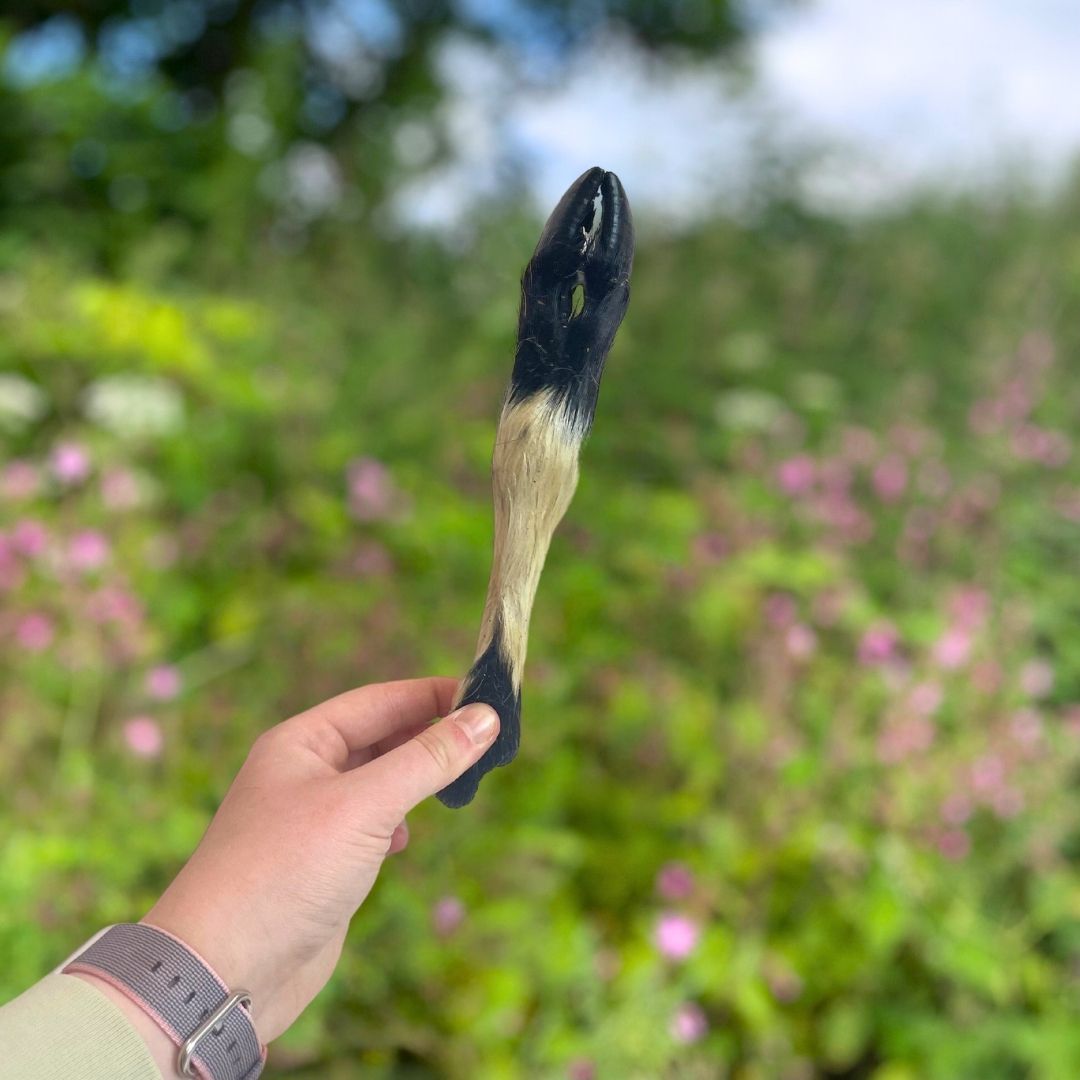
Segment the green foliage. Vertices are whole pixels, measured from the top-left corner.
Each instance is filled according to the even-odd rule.
[[[1076,589],[1080,473],[1067,433],[1078,406],[1077,207],[1067,200],[1052,208],[923,205],[851,228],[786,214],[743,228],[719,224],[641,248],[630,315],[610,361],[578,496],[554,543],[537,601],[525,692],[523,753],[462,813],[427,805],[358,919],[333,983],[271,1054],[271,1076],[687,1077],[1066,1078],[1078,1073],[1080,667]],[[0,240],[0,421],[3,425],[0,710],[0,992],[13,995],[105,922],[141,914],[190,850],[255,734],[290,713],[359,683],[468,667],[489,567],[488,453],[512,346],[517,275],[533,226],[492,221],[467,259],[382,243],[359,229],[285,256],[268,242],[223,284],[219,249],[202,264],[159,257],[168,226],[141,230],[112,275],[76,256]],[[658,933],[676,915],[700,932],[680,958]]]
[[[440,73],[449,41],[476,63],[480,54],[506,65],[509,82],[542,88],[558,81],[583,49],[614,34],[646,56],[715,57],[732,51],[767,13],[791,0],[767,0],[752,16],[733,0],[688,0],[660,4],[645,0],[511,0],[500,4],[423,0],[259,0],[81,0],[76,5],[45,0],[11,0],[0,13],[0,221],[7,231],[46,239],[60,233],[113,268],[152,223],[170,222],[160,244],[204,257],[207,247],[191,245],[212,232],[214,258],[233,259],[256,229],[276,229],[287,242],[328,207],[305,196],[314,169],[337,218],[351,223],[366,215],[379,227],[388,200],[406,183],[460,153],[440,121],[450,85]],[[517,192],[520,166],[503,160],[501,190]],[[412,132],[414,151],[404,151],[398,136]]]

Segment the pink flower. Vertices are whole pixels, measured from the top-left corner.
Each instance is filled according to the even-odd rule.
[[[971,674],[971,681],[974,688],[981,693],[989,695],[994,693],[1001,687],[1003,675],[1000,665],[990,659],[977,663],[973,668]]]
[[[692,894],[694,887],[694,879],[691,871],[684,863],[672,861],[665,864],[660,870],[657,876],[655,885],[657,893],[666,900],[672,901],[686,899]]]
[[[595,1064],[592,1060],[585,1058],[578,1058],[571,1061],[567,1067],[567,1080],[594,1080],[597,1075],[597,1069]]]
[[[48,540],[48,533],[44,525],[40,521],[29,519],[22,519],[14,525],[11,534],[11,543],[13,548],[22,555],[31,558],[37,557],[45,550]]]
[[[40,612],[32,612],[22,617],[17,625],[15,633],[17,643],[27,651],[38,653],[45,651],[52,643],[55,637],[55,625],[50,617]]]
[[[126,721],[123,730],[124,739],[129,750],[138,757],[149,759],[160,757],[164,746],[164,738],[158,723],[149,716],[138,716]]]
[[[700,936],[700,928],[696,922],[681,914],[673,912],[664,912],[657,921],[654,933],[654,941],[661,955],[668,959],[677,960],[685,959],[696,949]]]
[[[440,898],[435,904],[432,911],[432,919],[435,930],[440,936],[448,936],[457,930],[464,920],[466,912],[464,904],[459,898],[449,895]]]
[[[851,487],[854,474],[851,466],[848,462],[838,458],[827,458],[821,462],[818,470],[821,484],[827,494],[834,497],[847,496]]]
[[[1075,704],[1070,706],[1064,711],[1063,718],[1063,724],[1068,734],[1074,738],[1080,739],[1080,705]]]
[[[1022,460],[1030,460],[1051,468],[1058,468],[1066,465],[1071,456],[1071,444],[1067,436],[1060,432],[1044,429],[1032,424],[1027,424],[1015,430],[1012,440],[1012,449],[1015,456]]]
[[[352,461],[347,468],[347,486],[350,511],[355,518],[362,521],[386,519],[392,515],[398,500],[396,490],[389,472],[385,465],[369,456]]]
[[[1001,393],[1000,404],[1006,418],[1013,421],[1024,419],[1032,410],[1034,403],[1031,391],[1023,379],[1013,378],[1006,383]]]
[[[946,670],[954,670],[962,666],[967,660],[970,654],[972,646],[972,639],[966,628],[954,626],[946,631],[933,647],[933,657],[940,667]]]
[[[974,479],[971,483],[957,490],[947,504],[945,514],[948,521],[961,528],[972,528],[977,526],[989,517],[1000,501],[1001,493],[1001,482],[995,475],[983,474]]]
[[[95,530],[82,530],[72,537],[68,546],[68,560],[72,568],[82,571],[92,571],[98,569],[108,560],[110,553],[110,546],[106,536]]]
[[[117,467],[108,470],[101,479],[101,493],[103,502],[109,509],[118,510],[129,509],[138,505],[143,494],[136,475],[126,468]]]
[[[804,661],[810,658],[817,650],[817,637],[813,630],[804,624],[798,623],[788,629],[786,636],[786,646],[788,654],[793,660]]]
[[[857,506],[846,491],[836,490],[827,493],[816,505],[815,511],[821,521],[836,533],[842,541],[855,544],[864,543],[873,537],[875,529],[873,520]]]
[[[54,476],[62,483],[70,485],[78,483],[85,479],[90,474],[90,459],[85,449],[76,443],[68,442],[63,442],[55,445],[50,459],[50,463]]]
[[[1054,683],[1054,668],[1044,659],[1034,659],[1025,663],[1020,670],[1019,682],[1021,690],[1028,696],[1035,699],[1041,699],[1047,697],[1053,689]]]
[[[789,495],[795,496],[804,494],[812,488],[815,480],[816,470],[815,462],[809,455],[801,454],[786,460],[778,466],[776,475],[778,484],[783,492]]]
[[[1066,434],[1056,431],[1047,432],[1041,463],[1050,468],[1060,468],[1067,464],[1072,456],[1072,443]]]
[[[900,423],[893,426],[888,433],[889,442],[903,453],[910,456],[920,455],[934,440],[933,433],[926,428],[907,423]]]
[[[872,475],[872,484],[875,492],[882,501],[888,503],[897,501],[903,494],[906,489],[908,481],[908,472],[905,460],[899,454],[890,454],[881,461],[875,468]]]
[[[25,578],[25,574],[16,554],[15,546],[5,533],[0,532],[0,588],[10,590],[17,588],[22,584]]]
[[[669,1028],[671,1036],[679,1043],[690,1044],[700,1041],[706,1034],[708,1030],[708,1021],[706,1015],[700,1006],[692,1002],[685,1002],[679,1006],[671,1020]]]
[[[953,861],[959,861],[966,857],[970,851],[971,843],[968,835],[963,829],[955,828],[943,831],[938,838],[938,848],[942,855]]]
[[[825,500],[824,509],[825,523],[836,529],[839,539],[847,543],[864,543],[874,536],[875,527],[873,518],[863,512],[846,496],[840,496],[831,500]]]
[[[1024,799],[1022,793],[1012,787],[1004,787],[994,793],[991,799],[991,805],[996,816],[1001,819],[1006,820],[1017,817],[1024,810]]]
[[[10,462],[0,474],[0,493],[5,498],[12,500],[24,500],[34,496],[39,492],[41,485],[40,473],[37,467],[26,461],[17,459]]]
[[[940,684],[935,682],[923,682],[914,686],[911,691],[908,700],[911,709],[920,716],[927,717],[935,715],[939,709],[944,699],[944,693]]]
[[[147,674],[145,681],[145,693],[152,699],[160,701],[166,701],[174,699],[180,692],[182,684],[181,676],[177,668],[171,665],[158,665],[151,669]]]
[[[895,627],[890,622],[880,621],[872,626],[863,634],[858,647],[858,659],[861,664],[869,666],[887,662],[895,656],[899,641],[899,636]]]
[[[973,789],[979,794],[984,796],[992,793],[1003,785],[1006,777],[1006,771],[1005,764],[997,754],[987,754],[976,760],[971,768],[971,781]]]
[[[1026,750],[1031,751],[1036,749],[1042,741],[1043,733],[1043,721],[1038,712],[1030,708],[1024,708],[1014,713],[1009,724],[1009,732],[1014,741]]]
[[[985,621],[989,612],[990,604],[989,594],[983,589],[976,586],[965,586],[952,593],[947,606],[952,623],[969,630],[974,630],[980,627]]]
[[[864,428],[851,426],[844,429],[841,436],[841,454],[847,462],[858,465],[868,464],[876,455],[878,451],[878,439],[872,432]]]
[[[137,598],[125,589],[115,586],[106,586],[97,590],[88,597],[86,610],[89,618],[99,624],[113,622],[133,627],[139,623],[143,614],[141,606]]]
[[[704,563],[714,563],[722,561],[730,554],[731,546],[728,540],[723,534],[716,532],[704,532],[696,536],[692,542],[692,553],[697,560]]]
[[[779,628],[786,628],[793,623],[797,615],[797,607],[795,601],[790,595],[783,593],[773,593],[766,598],[764,606],[765,618],[772,627]]]
[[[973,809],[970,799],[964,794],[958,792],[950,795],[943,801],[940,812],[943,820],[949,825],[956,826],[964,824],[971,816]]]
[[[1068,520],[1074,522],[1080,522],[1080,488],[1070,488],[1062,485],[1056,492],[1054,498],[1054,506],[1057,513]]]
[[[936,728],[926,717],[911,717],[905,724],[905,731],[909,746],[916,752],[923,752],[931,746],[936,737]]]
[[[932,723],[924,717],[911,717],[902,721],[889,724],[879,736],[877,744],[877,755],[882,764],[894,764],[913,754],[923,752],[933,743],[936,732]]]

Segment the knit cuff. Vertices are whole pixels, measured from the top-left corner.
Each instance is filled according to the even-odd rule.
[[[0,1065],[0,1075],[27,1080],[85,1080],[108,1077],[112,1080],[163,1080],[144,1040],[117,1006],[87,982],[74,976],[52,973],[0,1009],[0,1044],[4,1049]]]

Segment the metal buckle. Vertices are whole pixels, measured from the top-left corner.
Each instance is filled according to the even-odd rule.
[[[191,1077],[196,1075],[191,1063],[199,1042],[215,1028],[234,1007],[251,1005],[252,995],[246,990],[238,989],[231,994],[181,1045],[177,1060],[177,1069],[182,1076]]]

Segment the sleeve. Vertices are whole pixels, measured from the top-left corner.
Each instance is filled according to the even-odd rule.
[[[78,977],[52,973],[0,1009],[0,1080],[164,1080],[144,1041],[117,1006]]]

